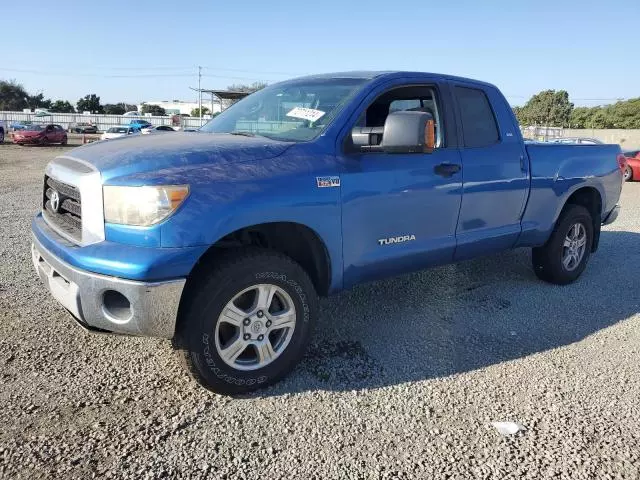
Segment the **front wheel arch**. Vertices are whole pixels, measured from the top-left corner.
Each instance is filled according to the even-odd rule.
[[[204,271],[193,286],[190,301],[181,305],[182,310],[173,340],[173,347],[179,351],[189,372],[201,385],[217,393],[231,395],[245,393],[276,382],[288,373],[302,357],[316,320],[318,309],[317,296],[310,278],[298,264],[283,254],[268,249],[254,248],[227,251],[227,257],[221,260],[208,271]],[[259,284],[272,284],[284,290],[295,303],[295,313],[293,335],[275,360],[262,368],[248,370],[236,369],[223,359],[218,343],[218,326],[225,310],[237,291],[244,292],[246,288]],[[255,311],[240,312],[243,316],[227,315],[238,327],[244,329],[254,315]],[[263,342],[263,338],[243,340]],[[235,338],[239,341],[242,330]]]

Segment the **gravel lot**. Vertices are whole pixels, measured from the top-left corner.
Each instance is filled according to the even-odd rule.
[[[27,148],[0,145],[0,425],[0,478],[294,478],[317,479],[340,478],[640,478],[640,295],[637,291],[640,268],[640,182],[624,186],[622,216],[602,233],[601,245],[580,281],[564,288],[538,282],[530,269],[530,252],[523,250],[363,286],[322,302],[321,320],[308,356],[288,379],[258,394],[235,400],[208,393],[188,378],[167,341],[85,334],[52,299],[34,274],[29,251],[31,217],[38,209],[45,162],[66,149],[59,147]],[[489,423],[501,420],[517,421],[527,429],[511,437],[502,437]]]

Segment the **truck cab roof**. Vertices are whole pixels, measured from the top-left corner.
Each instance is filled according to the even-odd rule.
[[[424,77],[424,78],[464,82],[493,87],[496,87],[489,83],[469,78],[451,75],[429,72],[405,71],[398,70],[394,71],[355,71],[339,72],[311,75],[288,80],[282,83],[293,82],[298,80],[319,79],[317,80],[326,79],[353,78],[369,80],[380,79],[386,79],[390,80],[398,78],[411,77]]]

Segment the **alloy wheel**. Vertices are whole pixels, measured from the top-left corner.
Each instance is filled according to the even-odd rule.
[[[274,284],[258,284],[245,289],[235,295],[224,307],[216,325],[215,336],[215,345],[220,358],[228,365],[237,370],[256,370],[267,366],[282,354],[287,347],[293,335],[296,323],[296,311],[293,301],[286,291]]]

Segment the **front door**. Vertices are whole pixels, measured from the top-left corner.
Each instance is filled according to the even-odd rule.
[[[364,152],[346,154],[344,160],[348,170],[341,178],[344,275],[345,287],[367,280],[394,275],[452,261],[456,245],[455,232],[461,200],[462,177],[460,154],[457,148],[448,148],[445,139],[438,90],[433,86],[397,86],[382,93],[366,108],[356,125],[381,129],[388,113],[400,110],[419,110],[431,113],[436,121],[437,147],[432,153],[406,153]]]

